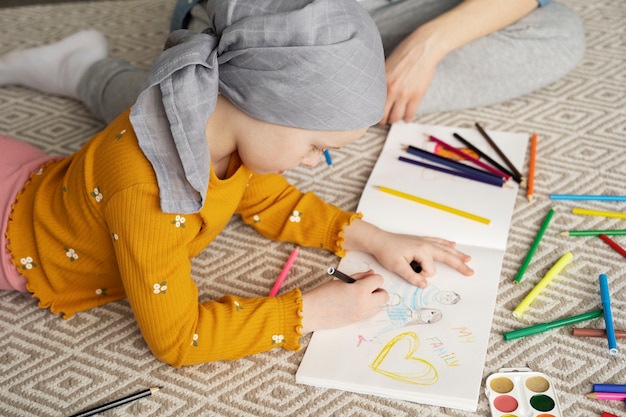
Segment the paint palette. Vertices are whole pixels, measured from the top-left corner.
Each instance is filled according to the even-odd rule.
[[[542,373],[535,372],[527,368],[504,368],[487,377],[485,391],[490,404],[492,417],[562,417],[554,385],[548,376]]]

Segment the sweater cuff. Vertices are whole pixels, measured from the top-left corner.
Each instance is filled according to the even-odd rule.
[[[301,347],[299,341],[302,336],[302,321],[303,313],[302,308],[303,304],[301,291],[296,288],[276,298],[282,303],[283,307],[281,310],[284,311],[283,330],[282,335],[276,335],[272,337],[277,339],[282,338],[282,340],[275,340],[275,342],[280,344],[284,349],[289,350],[299,351]]]
[[[333,251],[337,256],[342,257],[346,256],[346,252],[344,248],[345,238],[344,234],[345,228],[351,224],[356,219],[362,219],[363,215],[360,213],[343,212],[337,216],[335,223],[339,229],[337,231],[335,235],[336,239],[332,246],[334,248]]]

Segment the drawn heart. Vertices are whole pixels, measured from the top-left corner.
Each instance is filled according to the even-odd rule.
[[[386,344],[374,360],[370,366],[371,369],[394,380],[405,383],[420,385],[434,385],[438,380],[438,373],[434,366],[426,360],[414,355],[420,345],[420,341],[416,333],[412,332],[406,332],[397,335]],[[408,349],[402,349],[402,344],[408,344]]]

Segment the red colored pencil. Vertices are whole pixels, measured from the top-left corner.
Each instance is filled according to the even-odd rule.
[[[483,162],[478,159],[464,153],[459,149],[431,135],[426,135],[430,140],[441,145],[446,149],[469,161],[494,174],[507,180],[511,178],[508,174],[501,171]]]
[[[604,234],[600,234],[599,237],[606,243],[610,246],[617,252],[626,258],[626,250],[623,248],[613,240],[606,235]]]

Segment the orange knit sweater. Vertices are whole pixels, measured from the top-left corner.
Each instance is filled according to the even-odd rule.
[[[358,215],[323,202],[312,193],[301,193],[280,175],[256,175],[242,165],[237,155],[233,155],[226,178],[221,180],[212,173],[206,202],[199,214],[167,214],[160,211],[158,187],[153,169],[139,147],[126,112],[72,156],[48,164],[30,178],[15,204],[7,232],[13,262],[27,279],[27,287],[39,301],[39,305],[67,318],[78,312],[127,297],[137,322],[148,345],[158,359],[176,366],[226,359],[235,359],[279,346],[289,349],[299,349],[302,304],[300,291],[296,289],[278,297],[249,299],[231,296],[204,303],[198,303],[198,290],[190,275],[192,258],[202,251],[225,227],[234,213],[239,213],[244,221],[269,238],[325,249],[342,256],[342,229]]]

